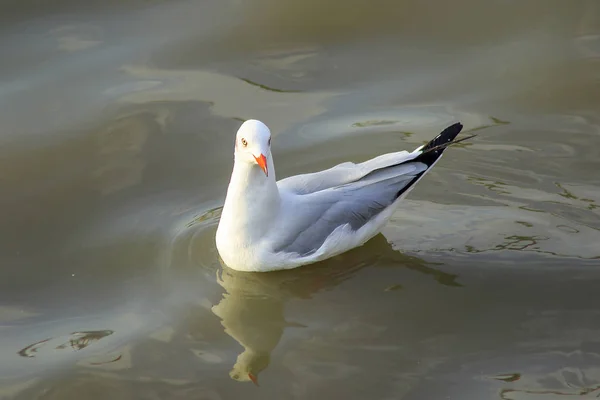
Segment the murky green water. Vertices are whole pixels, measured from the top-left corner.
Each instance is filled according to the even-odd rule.
[[[597,398],[600,390],[600,7],[597,1],[367,1],[220,1],[38,2],[7,1],[0,18],[0,399],[8,399],[519,399]],[[470,143],[452,148],[404,202],[382,233],[364,246],[319,264],[291,271],[254,275],[234,272],[220,265],[213,239],[231,170],[234,134],[243,119],[261,118],[274,132],[274,156],[279,177],[326,168],[346,160],[359,161],[391,150],[414,149],[456,119],[480,135]]]

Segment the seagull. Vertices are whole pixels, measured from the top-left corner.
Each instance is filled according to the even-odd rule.
[[[362,245],[381,231],[400,202],[419,181],[439,160],[447,146],[473,137],[454,140],[464,126],[458,122],[448,127],[428,143],[417,148],[411,152],[403,151],[384,154],[358,164],[345,162],[323,171],[292,176],[277,181],[271,149],[271,131],[262,121],[252,119],[244,122],[237,131],[234,152],[234,165],[215,239],[218,254],[225,265],[234,270],[252,272],[264,272],[296,268],[335,256]]]

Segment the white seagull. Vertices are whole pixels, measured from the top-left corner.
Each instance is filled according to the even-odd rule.
[[[293,176],[277,181],[271,149],[271,132],[265,124],[257,120],[246,120],[236,134],[233,170],[216,235],[216,247],[225,265],[233,270],[262,272],[294,268],[326,259],[361,245],[380,232],[401,200],[440,158],[447,146],[472,137],[454,140],[463,127],[461,123],[451,125],[428,143],[411,152],[403,151],[385,154],[358,164],[346,162],[323,171]]]

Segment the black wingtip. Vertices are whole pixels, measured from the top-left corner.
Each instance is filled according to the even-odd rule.
[[[438,135],[426,145],[422,149],[422,151],[425,152],[433,148],[444,144],[450,142],[455,139],[456,136],[462,131],[463,125],[459,122],[458,122],[450,126],[445,129]]]
[[[458,122],[445,129],[421,149],[422,153],[414,160],[418,160],[430,166],[440,157],[447,146],[450,145],[463,128],[462,123]]]

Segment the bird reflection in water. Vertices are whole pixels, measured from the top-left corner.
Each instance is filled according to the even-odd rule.
[[[284,306],[290,299],[309,299],[319,291],[331,289],[351,278],[363,268],[375,265],[382,267],[389,266],[408,268],[434,277],[439,283],[449,286],[461,286],[456,280],[457,276],[426,266],[426,261],[394,251],[381,233],[361,247],[325,261],[291,270],[264,273],[240,272],[227,268],[221,261],[222,267],[217,272],[217,282],[226,290],[220,302],[212,307],[213,313],[220,318],[226,333],[238,342],[245,349],[239,354],[230,374],[231,379],[242,382],[252,382],[258,386],[258,375],[269,366],[271,353],[279,343],[286,327],[303,327],[298,323],[287,321],[284,314]]]

